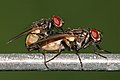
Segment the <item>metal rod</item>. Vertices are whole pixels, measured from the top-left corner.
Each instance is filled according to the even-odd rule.
[[[15,53],[17,54],[0,54],[0,70],[19,70],[17,71],[22,70],[48,70],[44,64],[44,62],[43,55],[41,54],[35,54],[37,53],[31,54],[19,54]],[[91,54],[87,53],[89,54],[79,54],[79,55],[81,58],[83,65],[83,69],[86,70],[90,70],[88,71],[94,70],[99,70],[97,71],[102,70],[109,71],[120,71],[120,54],[102,54],[108,58],[106,59],[95,54]],[[81,66],[79,62],[79,60],[76,54],[62,54],[60,55],[51,61],[47,63],[47,64],[49,68],[49,70],[69,70],[67,71],[72,70],[81,70]],[[56,55],[57,54],[50,54],[52,53],[48,54],[47,52],[46,56],[47,60],[51,59],[52,57]]]

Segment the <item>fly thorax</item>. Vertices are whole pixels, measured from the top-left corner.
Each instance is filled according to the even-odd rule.
[[[36,34],[40,33],[40,29],[37,29],[31,32],[32,33]]]

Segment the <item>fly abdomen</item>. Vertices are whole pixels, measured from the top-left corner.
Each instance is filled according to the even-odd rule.
[[[28,34],[28,36],[26,38],[26,46],[28,46],[37,42],[39,38],[39,36],[35,34]]]
[[[61,45],[62,38],[61,40],[53,41],[49,43],[47,43],[47,41],[40,45],[42,45],[41,48],[42,46],[42,50],[51,51],[56,51],[64,47]]]

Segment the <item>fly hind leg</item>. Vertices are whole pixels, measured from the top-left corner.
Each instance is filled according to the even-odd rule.
[[[48,62],[54,59],[62,53],[62,51],[63,51],[65,50],[61,48],[66,44],[62,41],[61,40],[60,48],[58,54],[55,55],[55,56],[45,62]]]
[[[49,71],[49,68],[47,64],[45,53],[41,53],[43,54],[44,62],[44,64]]]
[[[44,52],[42,52],[43,56],[44,62],[45,67],[49,70],[49,68],[46,61],[46,56]],[[40,45],[36,45],[39,47],[38,51],[39,53],[41,49]]]

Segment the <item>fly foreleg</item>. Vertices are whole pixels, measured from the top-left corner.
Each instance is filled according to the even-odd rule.
[[[99,50],[99,52],[102,52],[111,53],[111,52],[103,49],[97,44],[96,46]]]
[[[94,49],[94,53],[102,57],[107,59],[107,57],[100,54],[99,51],[96,50],[99,49],[97,44],[93,43]]]

